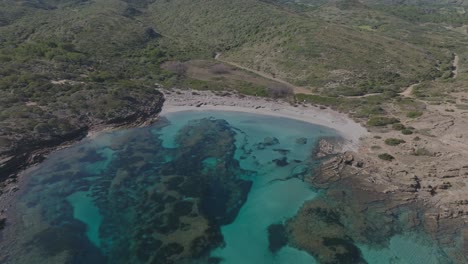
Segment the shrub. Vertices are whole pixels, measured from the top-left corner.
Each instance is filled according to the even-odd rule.
[[[433,156],[433,153],[425,148],[419,148],[415,150],[414,153],[415,156]]]
[[[392,127],[394,130],[402,130],[406,128],[403,124],[399,123],[395,123],[397,124],[393,124]]]
[[[378,117],[373,117],[368,120],[367,124],[370,126],[385,126],[391,124],[399,123],[399,120],[396,118],[392,118],[388,117],[376,116]]]
[[[407,117],[410,118],[415,118],[419,117],[423,115],[423,112],[417,111],[411,111],[407,113]]]
[[[405,141],[401,139],[391,138],[389,138],[385,140],[385,144],[392,146],[396,146],[402,143],[405,143]]]
[[[405,128],[407,129],[403,129],[402,132],[401,130],[402,134],[406,135],[410,135],[413,134],[413,131],[409,129]]]
[[[383,153],[383,154],[378,155],[379,158],[383,160],[390,161],[394,160],[394,157],[391,155],[387,153]]]

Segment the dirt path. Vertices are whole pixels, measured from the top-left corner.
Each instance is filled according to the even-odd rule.
[[[414,84],[413,84],[410,86],[404,91],[400,93],[401,96],[410,98],[414,98],[413,91],[415,86],[416,86],[420,84],[419,82]],[[458,74],[459,64],[459,56],[456,54],[454,54],[453,66],[454,70],[452,71],[453,75],[453,78],[457,78]]]
[[[413,84],[409,86],[406,90],[400,93],[399,94],[404,97],[413,98],[414,98],[413,91],[415,86],[419,85],[420,84],[419,82],[414,84]]]
[[[348,98],[351,99],[364,98],[372,96],[380,95],[383,93],[369,93],[371,94],[367,94],[358,96],[344,96],[340,95],[340,97]]]
[[[235,67],[255,74],[267,79],[283,84],[293,89],[294,93],[297,94],[301,93],[302,94],[313,94],[310,90],[305,87],[302,87],[294,85],[286,81],[272,76],[263,72],[262,72],[245,67],[239,64],[221,59],[221,53],[216,53],[215,58],[215,60],[228,64]]]
[[[456,54],[454,54],[453,67],[454,68],[452,72],[453,73],[453,77],[454,79],[457,78],[458,74],[459,64],[459,56]]]

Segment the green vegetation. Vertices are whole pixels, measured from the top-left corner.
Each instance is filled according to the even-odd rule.
[[[401,139],[391,138],[389,138],[385,140],[385,144],[392,146],[396,146],[400,144],[405,143],[405,141]]]
[[[382,116],[374,116],[369,119],[367,123],[368,126],[372,126],[377,127],[382,126],[386,126],[390,124],[395,124],[401,122],[396,118],[394,118]]]
[[[235,2],[226,0],[177,0],[175,1],[158,1],[148,6],[150,11],[138,18],[153,24],[163,36],[168,36],[191,49],[200,51],[206,54],[222,53],[222,59],[240,64],[249,68],[263,72],[301,86],[312,87],[328,87],[319,88],[320,92],[330,95],[358,95],[389,90],[398,91],[417,80],[430,79],[443,75],[437,68],[437,61],[450,61],[451,53],[435,52],[418,43],[405,43],[400,40],[404,33],[398,33],[390,39],[387,32],[362,30],[344,25],[350,21],[338,21],[331,23],[320,15],[332,12],[326,5],[311,9],[304,8],[303,12],[312,14],[303,16],[294,14],[297,9],[292,12],[278,8],[274,5],[285,5],[290,8],[290,1],[267,1],[244,0]],[[421,39],[431,43],[427,36],[421,34],[410,24],[397,25],[409,29]],[[372,11],[383,20],[395,21],[388,14],[377,11]],[[348,6],[356,13],[361,12],[367,13],[369,9],[359,6]]]
[[[379,154],[378,157],[383,160],[390,161],[394,160],[395,158],[391,155],[387,153],[382,153],[384,154]]]
[[[408,118],[415,118],[419,117],[423,115],[423,112],[417,111],[410,111],[412,112],[408,112],[407,115]]]
[[[449,6],[441,1],[427,1],[423,4],[417,3],[412,4],[398,5],[381,4],[376,6],[383,11],[412,22],[423,23],[444,23],[456,26],[466,24],[468,23],[468,15],[462,6]],[[384,2],[383,1],[374,1],[369,2]]]
[[[400,131],[406,128],[403,124],[400,123],[396,123],[392,125],[392,129]]]
[[[407,128],[405,129],[404,129],[401,131],[403,135],[409,135],[413,134],[413,130]]]
[[[425,148],[419,148],[415,150],[414,155],[417,156],[434,156],[432,155],[434,154]]]

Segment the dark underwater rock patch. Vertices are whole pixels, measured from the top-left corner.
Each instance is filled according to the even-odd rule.
[[[50,256],[54,256],[65,251],[69,253],[72,261],[69,263],[105,263],[106,260],[100,252],[87,238],[84,234],[86,230],[86,226],[82,223],[75,220],[67,224],[60,226],[52,226],[35,235],[34,239],[27,246],[39,246],[43,253]]]
[[[349,232],[350,227],[343,225],[342,217],[347,218],[340,211],[326,200],[319,198],[308,202],[303,206],[296,217],[290,220],[287,227],[288,232],[291,233],[291,240],[293,245],[308,252],[316,258],[320,263],[329,264],[339,263],[348,264],[356,264],[365,263],[360,250],[354,243]]]
[[[95,150],[97,149],[90,149],[86,151],[86,155],[78,160],[81,162],[86,162],[93,163],[97,162],[104,161],[107,159],[104,157]]]
[[[161,264],[178,263],[186,259],[202,258],[214,248],[223,244],[220,227],[233,221],[247,198],[252,182],[239,178],[249,172],[241,170],[238,161],[234,158],[236,133],[226,121],[213,119],[202,119],[190,122],[177,133],[175,138],[177,149],[164,149],[159,139],[145,140],[133,140],[130,148],[123,148],[112,162],[106,175],[111,175],[109,181],[102,181],[101,192],[97,193],[106,224],[101,232],[103,238],[106,255],[114,257],[109,260],[121,263],[133,263],[141,261]],[[128,174],[109,190],[117,169],[124,170]],[[206,163],[207,158],[216,160],[216,167]],[[134,241],[134,246],[128,248],[129,241]],[[171,161],[167,162],[166,156],[172,156]],[[121,214],[122,209],[131,213]],[[175,238],[171,235],[175,232],[179,235]],[[210,165],[210,170],[205,168]]]
[[[291,151],[287,149],[273,149],[273,151],[280,153],[282,155],[286,155],[290,153]]]
[[[78,151],[80,160],[70,161],[63,159],[61,166],[54,166],[52,171],[44,171],[31,183],[33,187],[43,184],[58,186],[47,189],[47,193],[35,193],[30,195],[26,205],[40,208],[44,223],[51,225],[37,235],[29,242],[28,246],[38,248],[46,257],[64,253],[74,263],[151,263],[166,264],[181,263],[188,260],[199,259],[213,263],[220,262],[217,258],[208,259],[208,254],[212,249],[224,245],[220,227],[233,221],[246,200],[253,182],[243,179],[254,173],[240,169],[239,163],[234,156],[236,150],[235,135],[241,131],[233,129],[225,120],[202,119],[190,122],[177,133],[175,138],[177,149],[165,149],[154,128],[139,129],[123,138],[115,137],[112,159],[106,168],[101,162],[107,159],[98,150],[83,147]],[[98,208],[103,219],[99,231],[100,247],[98,248],[88,239],[85,225],[73,218],[73,206],[64,198],[78,191],[87,191]],[[93,165],[99,165],[100,170],[93,170]],[[205,162],[209,158],[217,163]]]
[[[6,220],[8,219],[4,218],[0,218],[0,230],[4,229],[6,225]]]
[[[353,242],[349,237],[343,238],[327,237],[323,237],[323,245],[331,249],[336,252],[335,256],[335,260],[328,262],[323,263],[328,263],[333,264],[331,263],[350,264],[363,264],[367,263],[363,258],[360,250]]]
[[[288,162],[286,157],[284,157],[280,159],[274,159],[273,162],[279,167],[284,167],[290,164],[288,163],[290,162]]]
[[[184,216],[189,214],[192,212],[193,204],[192,202],[188,201],[180,201],[176,203],[175,204],[173,210],[176,215],[179,216]]]
[[[281,224],[271,224],[268,228],[268,232],[269,250],[274,253],[275,253],[281,249],[282,247],[286,246],[288,242],[288,238],[287,231],[284,225],[280,223]]]
[[[265,149],[267,147],[273,146],[279,144],[280,142],[278,141],[280,140],[275,137],[265,137],[263,141],[264,142],[260,142],[256,144],[255,143],[256,148],[260,150]]]
[[[307,138],[302,138],[304,137],[296,139],[296,144],[303,145],[307,144],[308,140]]]

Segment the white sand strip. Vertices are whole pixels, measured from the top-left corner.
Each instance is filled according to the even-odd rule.
[[[367,130],[362,126],[351,119],[344,114],[328,109],[321,109],[310,105],[306,106],[302,105],[294,106],[286,102],[282,101],[250,96],[241,97],[236,95],[222,96],[214,94],[208,91],[197,91],[174,90],[170,91],[164,91],[165,101],[161,115],[173,112],[186,111],[233,111],[274,116],[288,118],[323,126],[331,128],[335,130],[345,139],[346,143],[342,150],[358,151],[360,139],[368,134]],[[280,123],[278,128],[281,129]]]

